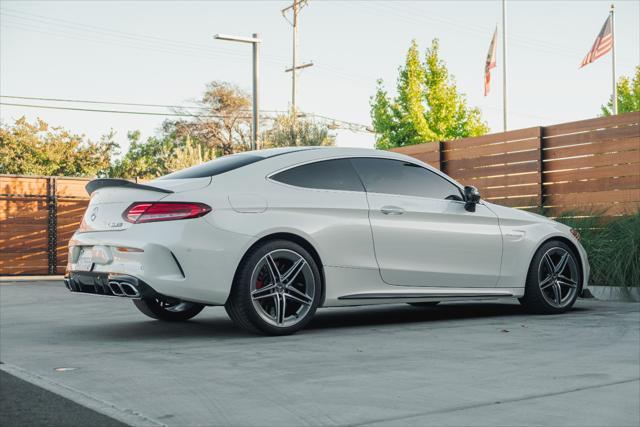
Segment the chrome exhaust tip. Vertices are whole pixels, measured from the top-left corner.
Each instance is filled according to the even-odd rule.
[[[114,281],[109,281],[108,284],[109,288],[113,295],[121,297],[126,295],[124,293],[119,283]]]
[[[140,291],[133,285],[129,283],[125,282],[110,281],[108,284],[109,288],[113,295],[120,297],[137,298],[141,297]]]
[[[136,287],[130,284],[125,282],[121,282],[120,284],[120,288],[121,288],[124,294],[124,296],[132,298],[136,298],[140,297],[140,293]]]

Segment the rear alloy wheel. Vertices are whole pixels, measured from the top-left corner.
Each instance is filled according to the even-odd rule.
[[[182,321],[190,319],[197,315],[204,309],[204,305],[195,303],[187,302],[171,298],[159,298],[134,299],[133,303],[142,313],[154,319],[168,321]]]
[[[561,313],[571,308],[575,302],[581,288],[581,273],[576,255],[568,245],[560,241],[551,241],[544,244],[536,253],[532,261],[528,274],[524,297],[519,300],[524,306],[532,311],[540,313]]]
[[[294,333],[304,327],[311,319],[319,303],[321,291],[321,280],[318,268],[313,258],[304,248],[293,242],[280,240],[268,242],[251,251],[245,258],[241,265],[228,300],[225,306],[228,314],[235,323],[246,330],[273,335],[282,335]]]

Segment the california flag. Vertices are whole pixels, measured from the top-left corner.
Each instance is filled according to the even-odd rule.
[[[485,66],[485,71],[484,92],[484,96],[488,95],[490,88],[490,83],[491,77],[490,70],[496,67],[496,60],[497,38],[497,25],[490,44]]]

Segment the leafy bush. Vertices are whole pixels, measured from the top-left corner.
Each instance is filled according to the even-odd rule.
[[[587,251],[591,268],[591,275],[590,284],[600,286],[613,286],[636,287],[640,286],[640,210],[632,215],[615,218],[605,216],[600,213],[584,213],[568,212],[556,219],[561,222],[579,230],[581,237],[581,242]]]

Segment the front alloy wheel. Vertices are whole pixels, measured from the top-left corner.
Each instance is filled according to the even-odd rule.
[[[581,288],[581,272],[575,252],[565,243],[561,241],[551,241],[544,244],[536,253],[532,261],[528,274],[524,297],[520,300],[523,305],[533,311],[543,313],[558,313],[566,311],[575,303]]]
[[[564,248],[558,247],[553,247],[545,252],[538,267],[538,285],[543,296],[548,304],[556,308],[564,308],[573,301],[577,292],[578,284],[578,268],[575,260],[572,254]]]
[[[250,331],[278,335],[293,333],[302,328],[311,319],[319,303],[320,291],[320,277],[318,268],[314,260],[304,248],[294,242],[284,241],[272,241],[262,245],[250,252],[242,263],[230,296],[225,307],[232,320],[240,326]]]

